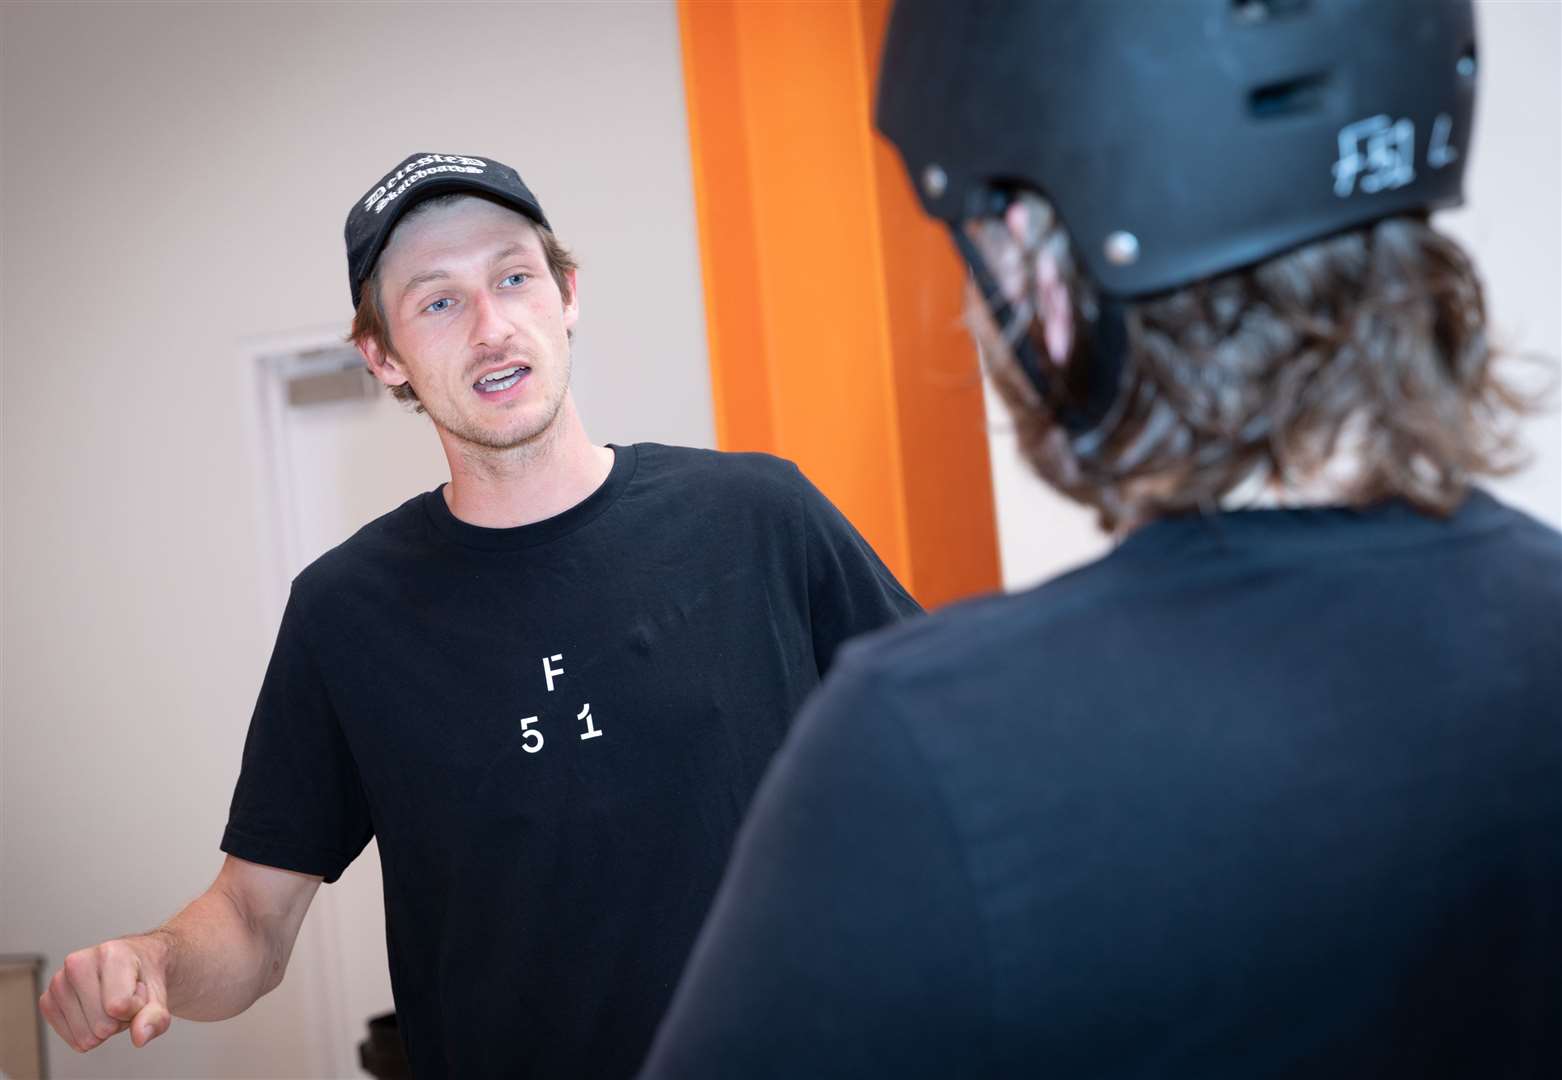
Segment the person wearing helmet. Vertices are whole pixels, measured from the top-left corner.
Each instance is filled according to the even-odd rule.
[[[1178,3],[901,0],[886,37],[876,115],[930,214],[946,223],[971,269],[974,330],[1031,465],[1054,486],[1093,509],[1120,541],[1106,558],[1021,594],[971,602],[855,644],[808,704],[762,785],[644,1074],[651,1077],[784,1076],[1562,1076],[1562,537],[1472,485],[1508,464],[1520,402],[1496,375],[1478,278],[1467,254],[1429,222],[1430,211],[1460,202],[1476,85],[1475,28],[1468,0],[1184,0]]]

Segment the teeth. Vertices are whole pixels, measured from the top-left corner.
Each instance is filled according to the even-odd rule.
[[[479,380],[480,383],[485,383],[498,381],[507,379],[519,371],[519,366],[499,371],[493,372]]]
[[[480,392],[495,393],[508,389],[519,381],[519,373],[517,372],[498,382],[491,382],[485,378],[478,385]]]

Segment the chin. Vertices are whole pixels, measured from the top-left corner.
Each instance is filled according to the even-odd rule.
[[[528,402],[506,415],[464,415],[455,410],[439,409],[439,415],[429,409],[430,418],[442,432],[468,445],[496,451],[512,450],[542,442],[556,426],[562,411],[562,394],[559,400],[545,403],[536,401]]]
[[[498,450],[511,450],[543,441],[554,426],[555,415],[542,422],[531,421],[502,427],[483,427],[479,425],[462,425],[447,429],[463,441],[489,449]]]

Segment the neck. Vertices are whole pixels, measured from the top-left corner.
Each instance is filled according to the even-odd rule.
[[[1221,499],[1221,509],[1264,508],[1299,508],[1347,504],[1352,501],[1364,478],[1366,451],[1370,432],[1368,418],[1359,411],[1345,420],[1336,431],[1303,446],[1304,453],[1295,456],[1296,464],[1284,475],[1274,475],[1266,470],[1257,471]]]
[[[1350,485],[1328,475],[1318,475],[1298,480],[1265,480],[1259,477],[1251,477],[1221,498],[1220,507],[1224,510],[1259,509],[1291,509],[1311,507],[1344,505],[1351,501],[1353,489]]]
[[[440,428],[439,432],[451,471],[451,479],[443,494],[455,518],[480,527],[505,528],[529,524],[557,515],[583,501],[605,481],[615,458],[612,449],[590,443],[571,398],[567,397],[553,423],[538,436],[519,446],[500,450],[462,442]]]
[[[1292,509],[1348,505],[1357,498],[1363,470],[1361,458],[1351,449],[1343,448],[1310,469],[1277,478],[1264,468],[1256,469],[1218,499],[1218,510],[1225,511],[1264,509]],[[1130,492],[1129,505],[1141,508],[1139,513],[1126,515],[1114,532],[1114,539],[1120,541],[1139,528],[1151,523],[1159,515],[1143,511],[1143,507],[1155,504],[1153,480],[1140,485]]]

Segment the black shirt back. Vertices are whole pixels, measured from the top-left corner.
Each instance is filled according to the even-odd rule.
[[[1422,517],[1406,506],[1246,512],[1163,521],[1137,532],[1107,558],[1025,594],[974,602],[853,645],[802,715],[762,787],[646,1073],[656,1077],[1051,1075],[1072,1077],[1453,1076],[1558,1077],[1562,1062],[1562,536],[1476,492],[1450,522]]]
[[[311,565],[296,580],[249,734],[223,849],[241,858],[335,879],[374,834],[381,850],[392,980],[401,1029],[417,1076],[629,1075],[640,1062],[713,893],[743,809],[798,706],[845,639],[917,609],[845,519],[789,464],[774,458],[644,445],[616,448],[611,475],[593,495],[558,517],[515,529],[479,529],[453,518],[439,490],[408,501]]]

